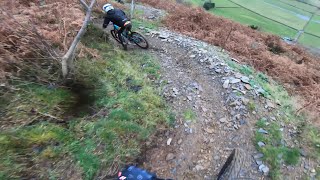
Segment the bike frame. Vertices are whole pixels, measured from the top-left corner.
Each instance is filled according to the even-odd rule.
[[[122,33],[122,35],[128,39],[128,33],[126,28]],[[117,32],[122,28],[118,26],[114,24],[113,23],[114,30]]]

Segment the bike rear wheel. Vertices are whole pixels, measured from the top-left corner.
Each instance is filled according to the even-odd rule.
[[[144,37],[140,34],[136,32],[132,32],[131,35],[131,41],[137,45],[139,47],[143,49],[148,49],[149,47],[148,41],[147,41],[145,37]]]
[[[125,50],[127,50],[128,43],[128,39],[126,38],[122,35],[120,35],[122,36],[118,38],[124,49]],[[120,41],[120,38],[122,38],[122,41]]]

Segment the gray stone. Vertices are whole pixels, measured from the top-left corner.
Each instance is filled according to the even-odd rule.
[[[182,139],[179,139],[177,143],[179,146],[182,142]]]
[[[174,159],[175,157],[176,156],[172,153],[168,153],[170,154],[167,154],[166,159],[166,161],[169,161]]]
[[[307,155],[308,154],[304,151],[306,150],[300,149],[300,152],[301,156],[306,157]]]
[[[263,160],[256,160],[256,164],[260,166],[260,164],[261,166],[263,162],[261,161]]]
[[[219,160],[221,158],[218,156],[214,156],[214,160]]]
[[[265,92],[265,90],[260,87],[261,88],[257,89],[257,92],[261,94],[264,94]]]
[[[266,165],[262,164],[259,166],[259,171],[263,172],[265,174],[263,175],[268,175],[269,171],[269,169]]]
[[[223,84],[223,88],[227,89],[229,86],[230,81],[228,80],[226,80]]]
[[[166,39],[170,37],[170,35],[169,34],[161,33],[159,36],[160,39]]]
[[[226,121],[228,120],[224,117],[225,118],[221,118],[218,120],[222,123],[228,122]]]
[[[250,79],[248,77],[244,76],[242,76],[241,79],[242,82],[249,84]]]
[[[153,19],[157,18],[153,15],[151,15],[147,17],[149,18],[147,19]]]
[[[239,125],[243,125],[247,123],[246,122],[244,119],[241,119],[239,123],[241,124]]]
[[[256,159],[259,159],[265,156],[261,153],[258,153],[253,156],[255,160]]]
[[[238,79],[233,79],[229,82],[232,84],[235,84],[240,82],[242,80]]]
[[[250,100],[244,97],[241,98],[241,99],[244,105],[247,105],[248,104]]]
[[[258,141],[258,146],[261,147],[265,146],[265,143],[260,141],[259,143]]]
[[[266,103],[267,107],[273,108],[273,110],[276,106],[274,103],[269,100],[268,99]]]
[[[205,131],[210,134],[213,134],[215,132],[213,128],[206,128]]]
[[[216,74],[217,73],[221,73],[222,70],[220,69],[215,69]]]
[[[198,172],[199,171],[204,170],[204,167],[200,165],[196,165],[195,168]]]
[[[261,128],[257,131],[260,133],[267,134],[269,133],[265,130]]]
[[[195,55],[190,55],[189,57],[191,58],[195,58],[197,56]]]

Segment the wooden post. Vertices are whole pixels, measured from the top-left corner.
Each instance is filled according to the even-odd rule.
[[[134,0],[132,0],[131,5],[131,10],[130,19],[133,19],[134,11]]]

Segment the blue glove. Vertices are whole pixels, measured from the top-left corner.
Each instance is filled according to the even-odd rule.
[[[118,180],[156,180],[157,178],[155,174],[147,172],[147,171],[141,169],[134,166],[130,166],[121,172],[119,172],[118,176]]]

